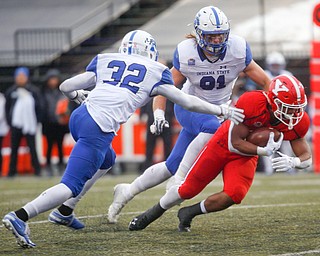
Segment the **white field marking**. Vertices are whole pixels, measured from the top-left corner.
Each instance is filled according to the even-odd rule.
[[[316,202],[312,202],[308,203],[296,203],[282,204],[278,204],[258,205],[250,205],[236,206],[232,206],[228,209],[233,210],[250,209],[259,208],[263,208],[282,207],[287,207],[304,206],[308,206],[319,205],[320,203]],[[78,216],[79,219],[87,219],[96,218],[107,217],[107,214],[101,214],[97,215],[94,215]],[[143,212],[139,211],[137,212],[127,212],[119,214],[122,216],[125,215],[133,215],[140,214]],[[46,220],[41,220],[43,221],[38,221],[28,222],[28,224],[38,224],[47,223],[50,221]],[[171,210],[167,212],[176,212],[176,210]],[[1,225],[0,224],[0,228],[2,228],[5,226]]]
[[[306,251],[291,253],[280,254],[270,255],[271,256],[297,256],[309,254],[314,253],[320,253],[320,250],[309,250],[311,251]]]

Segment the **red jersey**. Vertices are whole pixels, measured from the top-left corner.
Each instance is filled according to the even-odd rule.
[[[268,108],[269,104],[267,94],[263,91],[251,91],[243,94],[238,100],[235,106],[244,110],[245,117],[243,123],[245,125],[252,131],[258,128],[263,127],[271,127],[278,130],[284,134],[284,140],[294,140],[305,136],[309,128],[310,124],[310,120],[308,115],[305,111],[302,120],[289,131],[288,126],[279,121],[276,123],[271,123],[270,116],[270,112]],[[228,134],[231,121],[225,121],[217,131],[214,136],[219,136],[219,144],[223,146],[230,148],[230,140],[228,144]]]
[[[250,130],[254,130],[260,127],[271,127],[278,130],[284,134],[284,140],[293,140],[304,137],[308,130],[310,125],[310,120],[308,115],[305,111],[301,120],[298,124],[294,126],[292,130],[288,130],[288,126],[277,120],[277,123],[271,123],[270,117],[270,113],[268,109],[269,104],[267,94],[263,91],[251,91],[243,94],[236,103],[236,107],[244,109],[245,118],[243,124],[245,124]]]

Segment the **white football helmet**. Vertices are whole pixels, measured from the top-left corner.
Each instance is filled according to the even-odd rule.
[[[228,20],[226,16],[219,8],[212,6],[208,6],[201,9],[196,15],[194,22],[194,26],[196,33],[196,37],[198,45],[205,51],[210,54],[215,56],[219,56],[225,52],[230,30],[230,25]],[[219,43],[214,43],[210,40],[209,35],[221,35],[222,37]]]
[[[156,48],[156,42],[152,36],[148,33],[144,31],[140,30],[133,30],[135,31],[128,32],[124,37],[122,40],[119,50],[120,53],[129,54],[127,55],[135,54],[144,56],[156,61],[157,61],[158,57],[158,52]]]

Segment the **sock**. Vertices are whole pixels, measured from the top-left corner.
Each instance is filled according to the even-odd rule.
[[[204,213],[201,208],[201,202],[200,202],[198,203],[197,203],[191,206],[186,207],[184,208],[188,209],[189,216],[190,214],[193,217],[199,215],[204,214]]]
[[[86,182],[80,194],[76,197],[71,198],[67,200],[67,201],[63,203],[66,206],[64,207],[68,207],[73,210],[75,209],[76,205],[87,192],[96,182],[99,178],[105,175],[111,168],[107,169],[99,169],[93,176],[93,177]],[[70,212],[69,216],[71,214]],[[60,210],[60,207],[59,208]]]
[[[15,211],[16,216],[20,219],[25,222],[28,221],[29,218],[27,212],[22,208],[18,209],[20,210]]]
[[[167,168],[165,164],[165,162],[161,162],[154,165],[145,170],[145,172],[134,180],[130,185],[129,190],[130,195],[133,197],[138,194],[161,183],[171,177],[172,175]]]
[[[206,214],[204,213],[208,213],[206,209],[204,204],[205,200],[203,200],[200,202],[200,206],[202,213]]]
[[[45,191],[35,199],[32,201],[26,204],[23,208],[27,213],[29,217],[29,219],[38,215],[39,214],[61,205],[63,203],[72,196],[72,192],[65,184],[61,183],[50,188]]]
[[[58,208],[58,211],[64,216],[68,216],[72,214],[73,210],[73,209],[63,204]]]
[[[149,215],[149,219],[153,221],[161,216],[166,210],[161,207],[160,204],[160,203],[157,204],[153,206],[153,207],[146,211],[146,214]]]
[[[162,208],[167,210],[168,209],[184,201],[180,196],[178,192],[179,185],[173,185],[160,200],[159,204]]]

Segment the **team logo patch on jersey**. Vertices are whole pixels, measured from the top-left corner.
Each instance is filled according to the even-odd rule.
[[[195,65],[195,59],[189,59],[188,61],[188,65],[191,66],[191,65]]]

